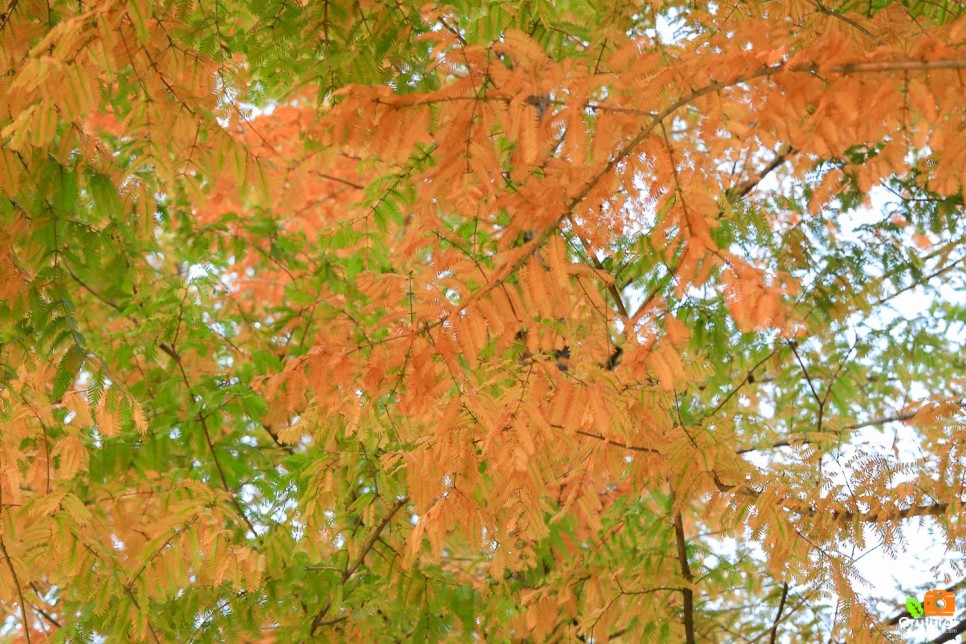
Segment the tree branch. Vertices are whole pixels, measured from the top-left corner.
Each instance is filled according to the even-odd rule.
[[[342,573],[340,583],[344,585],[352,575],[363,563],[366,557],[380,537],[381,533],[389,524],[395,515],[408,501],[408,496],[404,496],[396,501],[370,535],[363,545],[358,556]],[[325,616],[331,606],[331,597],[314,618],[309,632],[313,635],[324,625],[336,623],[340,620],[332,620],[324,621]]]
[[[223,488],[243,521],[256,539],[260,536],[253,524],[245,513],[243,508],[228,484],[226,476],[216,453],[210,432],[200,408],[196,415],[199,421],[205,436],[207,446],[211,455]],[[179,354],[173,347],[167,352],[175,361],[181,375],[191,402],[194,402],[195,397]]]
[[[569,217],[576,233],[588,256],[592,261],[596,269],[600,271],[604,271],[603,263],[599,259],[587,239],[578,229],[571,214]],[[616,282],[612,282],[607,286],[607,290],[613,299],[618,312],[626,321],[628,317],[628,313],[621,294],[616,285]]]
[[[684,621],[686,644],[695,644],[693,590],[690,585],[693,579],[689,564],[686,548],[686,543],[681,514],[677,512],[674,516],[674,524],[678,557],[682,575],[688,585],[681,589],[683,599]]]
[[[4,12],[0,16],[0,33],[4,30],[17,7],[19,0],[10,0]]]
[[[951,504],[947,502],[938,502],[927,505],[910,506],[902,510],[896,511],[861,512],[830,510],[828,514],[834,522],[847,522],[880,523],[884,521],[902,520],[909,518],[927,516],[939,516],[947,513]],[[715,485],[720,492],[737,494],[755,499],[761,496],[762,492],[754,489],[747,485],[729,485],[724,483],[715,475]],[[807,517],[816,517],[821,514],[812,507],[800,502],[794,502],[782,499],[778,502],[780,506],[788,510]]]
[[[789,585],[786,581],[783,586],[779,604],[771,629],[769,641],[769,644],[775,644],[777,636],[778,628],[789,590]]]
[[[647,447],[630,445],[610,439],[602,435],[580,430],[575,430],[575,433],[579,435],[597,439],[603,441],[609,445],[632,451],[657,454],[661,453],[659,450]],[[564,429],[563,426],[557,425],[552,426],[559,429]]]
[[[26,643],[30,644],[31,640],[30,631],[30,626],[26,610],[26,603],[24,599],[20,582],[17,574],[12,563],[12,560],[7,550],[2,536],[0,536],[0,550],[3,554],[14,583],[18,596],[25,635]]]
[[[893,299],[906,292],[924,285],[931,280],[951,270],[966,260],[966,255],[965,255],[944,266],[906,286],[901,288],[895,292],[888,296],[881,298],[873,303],[872,306],[878,306]]]
[[[867,427],[882,425],[892,422],[897,422],[909,420],[915,416],[917,412],[906,412],[887,416],[882,416],[873,418],[866,421],[851,424],[843,427],[835,433],[839,435],[847,431],[855,430]],[[797,441],[793,438],[786,438],[762,447],[754,447],[742,448],[736,451],[738,455],[765,449],[771,449],[816,443],[819,441],[803,438]]]
[[[726,190],[725,195],[730,200],[739,200],[747,195],[751,192],[772,172],[784,163],[796,151],[791,145],[785,144],[774,158],[753,178],[741,183],[737,184]],[[722,213],[719,212],[719,218]]]
[[[957,625],[941,634],[929,642],[929,644],[939,644],[955,640],[958,636],[966,631],[966,619],[962,619]]]
[[[849,25],[877,43],[881,43],[881,39],[869,30],[858,23],[856,21],[845,15],[829,8],[815,0],[807,0],[809,4],[815,7],[818,11],[841,21]]]
[[[46,620],[50,624],[56,628],[62,628],[62,625],[53,617],[43,609],[35,604],[32,604],[32,608]]]

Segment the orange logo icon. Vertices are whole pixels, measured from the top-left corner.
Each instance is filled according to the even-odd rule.
[[[926,592],[922,606],[924,615],[928,617],[949,617],[954,615],[955,611],[955,598],[952,592],[945,590],[934,590]]]

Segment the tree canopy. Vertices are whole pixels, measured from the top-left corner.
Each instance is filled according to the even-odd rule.
[[[897,558],[916,550],[904,527],[922,525],[948,550],[936,587],[957,586],[965,562],[964,302],[951,296],[966,276],[963,198],[966,179],[966,23],[960,2],[797,0],[699,3],[554,0],[423,2],[252,0],[7,0],[0,10],[0,595],[6,636],[23,641],[509,641],[884,641],[905,598],[870,596],[858,575],[856,556],[874,546]]]

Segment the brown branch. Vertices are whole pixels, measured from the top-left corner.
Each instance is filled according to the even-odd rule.
[[[691,585],[693,578],[690,568],[686,548],[686,543],[681,514],[677,512],[674,516],[674,524],[678,557],[682,575],[687,584],[681,591],[683,597],[684,623],[686,640],[686,644],[695,644],[694,617],[694,594]]]
[[[584,235],[578,230],[571,213],[568,215],[576,233],[578,238],[585,249],[589,258],[591,259],[596,269],[600,271],[604,271],[604,267]],[[616,282],[612,282],[607,286],[607,290],[613,299],[618,312],[622,316],[626,322],[628,317],[628,313],[621,294],[616,285]]]
[[[951,504],[947,502],[936,502],[928,505],[913,506],[897,511],[860,512],[831,510],[828,514],[833,522],[849,522],[878,523],[917,517],[930,516],[938,516],[948,513]],[[731,485],[723,483],[715,473],[714,477],[715,485],[719,492],[737,494],[757,500],[763,493],[746,485]],[[807,517],[816,517],[820,514],[815,508],[800,502],[791,501],[783,499],[778,503],[785,509]]]
[[[777,345],[771,352],[757,362],[748,372],[741,382],[732,389],[716,406],[709,415],[710,418],[715,415],[747,384],[754,382],[754,372],[774,356],[779,350]]]
[[[112,566],[113,562],[108,561],[105,557],[96,551],[85,541],[81,540],[80,542],[84,549],[91,554],[94,558],[104,562],[107,566]],[[140,604],[130,588],[121,584],[121,588],[125,591],[135,608],[140,609]],[[155,643],[160,644],[160,640],[153,626],[150,621],[150,616],[148,616],[146,622],[149,630]],[[74,536],[79,538],[81,536],[75,533]]]
[[[909,420],[913,418],[917,412],[906,412],[894,415],[877,417],[864,421],[844,426],[841,430],[834,433],[839,436],[844,432],[868,427]],[[787,438],[775,442],[767,446],[742,448],[735,452],[740,455],[751,452],[759,451],[765,449],[771,449],[816,443],[820,441],[804,438],[798,440],[791,438]]]
[[[834,521],[843,522],[851,522],[857,520],[864,522],[878,523],[884,521],[898,519],[903,519],[926,516],[939,516],[948,513],[950,503],[938,502],[927,505],[919,506],[911,506],[897,512],[856,513],[849,511],[843,512],[831,511],[830,515]],[[806,511],[809,516],[814,516],[818,514],[813,508]],[[790,509],[795,510],[794,506],[785,506]]]
[[[404,496],[395,503],[370,536],[365,543],[360,553],[353,564],[343,573],[343,581],[347,581],[362,564],[365,558],[376,542],[385,528],[389,523],[397,512],[408,502],[408,497]]]
[[[887,302],[910,290],[924,285],[929,281],[949,271],[966,260],[966,254],[951,263],[931,273],[900,289],[888,296],[879,299],[872,304],[872,306],[878,306]]]
[[[899,380],[899,378],[890,376],[882,376],[875,374],[870,374],[864,377],[867,383],[884,382],[894,382]],[[764,375],[755,377],[752,382],[760,384],[765,384],[774,383],[780,379],[774,375]],[[819,381],[823,380],[823,374],[812,374],[813,380]]]
[[[228,484],[226,476],[216,453],[212,438],[204,416],[199,408],[196,416],[200,423],[206,440],[207,445],[223,488],[228,495],[233,505],[241,518],[256,539],[260,537],[253,524],[245,513],[243,508]],[[191,402],[195,402],[195,396],[179,354],[173,347],[169,347],[170,351],[164,351],[175,360],[181,375]]]
[[[10,0],[4,12],[0,16],[0,33],[4,30],[17,7],[19,0]]]
[[[354,189],[363,190],[365,186],[337,176],[318,171],[314,171],[314,174],[323,178],[339,183],[341,183]]]
[[[176,350],[166,343],[162,342],[158,344],[158,348],[162,350],[166,354],[173,359],[176,363],[181,364],[181,359],[180,355]]]
[[[575,434],[602,441],[611,446],[632,451],[658,454],[662,453],[659,449],[623,443],[600,434],[590,432],[583,430],[574,430]],[[852,430],[894,422],[909,420],[915,416],[917,412],[908,412],[891,416],[877,417],[866,421],[845,426],[841,431]],[[767,449],[796,446],[818,442],[804,438],[800,440],[784,439],[763,447],[756,447],[742,448],[735,451],[736,455]],[[564,426],[557,424],[553,424],[554,429],[565,430]]]
[[[370,535],[364,543],[358,556],[345,570],[342,574],[340,583],[344,585],[354,573],[363,563],[366,557],[379,539],[381,534],[401,508],[405,506],[408,501],[408,496],[404,496],[396,501]],[[313,636],[323,625],[338,623],[338,619],[324,621],[325,616],[331,606],[331,597],[313,619],[310,632]]]
[[[73,271],[68,268],[67,272],[73,280],[85,290],[99,300],[119,312],[123,311],[122,307],[95,290],[77,276]],[[134,320],[136,324],[138,322]]]
[[[928,644],[939,644],[955,640],[958,636],[966,631],[966,619],[964,619],[951,629],[947,630],[929,642]]]
[[[785,144],[775,157],[754,177],[744,182],[737,184],[725,191],[726,197],[730,200],[739,200],[747,195],[751,192],[772,172],[784,163],[796,151],[792,146]],[[722,213],[719,212],[719,218]]]
[[[618,106],[610,106],[590,101],[581,105],[582,108],[640,115],[655,119],[649,128],[678,109],[703,96],[746,83],[750,81],[786,73],[833,74],[849,75],[867,73],[882,73],[896,71],[930,71],[942,69],[957,70],[966,68],[966,59],[941,59],[937,60],[907,60],[864,63],[850,63],[824,67],[816,63],[804,63],[793,65],[783,64],[763,67],[735,77],[727,81],[715,81],[695,90],[683,97],[661,112],[655,112]],[[440,98],[431,97],[417,100],[408,97],[400,98],[395,102],[378,98],[372,100],[374,104],[400,108],[410,108],[462,101],[480,101],[509,103],[512,98],[504,96],[474,96],[448,96]],[[567,104],[555,100],[554,104]]]
[[[769,644],[775,644],[777,636],[778,628],[789,590],[789,585],[787,582],[783,584],[782,592],[778,608],[771,629],[769,641]]]
[[[12,576],[19,599],[21,615],[23,620],[23,627],[27,644],[31,643],[30,630],[30,626],[26,610],[26,604],[19,579],[12,563],[12,560],[7,550],[2,536],[0,536],[0,551],[4,556],[6,562]]]
[[[31,604],[32,608],[46,620],[50,624],[56,628],[62,628],[62,625],[53,617],[43,609],[35,604]]]
[[[603,441],[609,445],[632,451],[648,453],[661,454],[659,450],[652,448],[640,446],[636,446],[623,443],[610,439],[602,435],[589,432],[582,430],[575,430],[575,433],[579,435],[597,439]],[[555,428],[560,429],[564,429],[564,427],[560,425],[551,425]]]
[[[850,17],[829,8],[816,0],[807,0],[809,4],[815,7],[818,11],[841,21],[849,25],[877,43],[881,43],[881,39],[872,32],[858,23]]]
[[[133,592],[130,588],[124,587],[126,593],[134,606],[139,610],[141,610],[140,605],[135,596]],[[160,640],[153,626],[151,624],[149,619],[147,625],[150,632],[154,641],[158,644],[160,644]]]
[[[135,583],[146,570],[151,563],[180,535],[184,533],[198,519],[196,518],[191,520],[184,525],[174,531],[171,535],[148,559],[144,561],[128,583],[124,585],[127,590],[131,591]]]
[[[853,522],[874,523],[926,516],[939,516],[947,513],[951,504],[947,502],[937,502],[927,505],[911,506],[897,512],[880,511],[874,512],[830,511],[829,515],[834,522]],[[631,451],[659,454],[663,452],[653,448],[626,444],[608,438],[602,435],[576,429],[575,434],[600,440],[611,446]],[[762,492],[746,485],[731,485],[723,483],[714,473],[715,486],[721,493],[731,493],[755,499],[759,498]],[[784,501],[780,504],[787,510],[809,517],[818,516],[818,512],[812,507],[799,503]],[[850,426],[856,428],[911,418],[915,414],[901,414],[894,417],[877,418]],[[749,452],[757,448],[738,450],[738,454]],[[564,429],[559,425],[553,425],[558,429]]]

